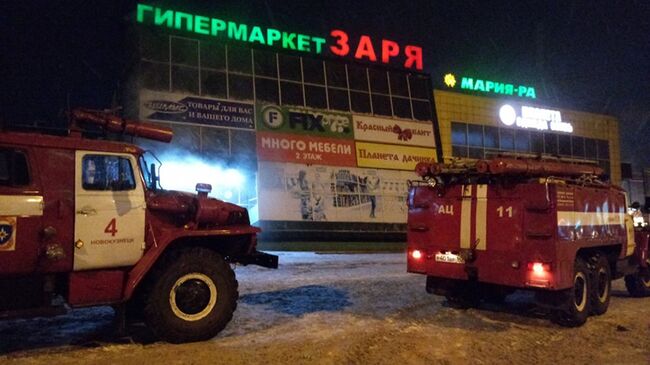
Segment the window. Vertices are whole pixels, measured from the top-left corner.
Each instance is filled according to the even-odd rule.
[[[229,71],[233,71],[237,72],[250,74],[252,73],[251,56],[251,50],[239,47],[229,46],[227,50],[228,56],[228,67]]]
[[[348,91],[346,90],[336,89],[332,88],[328,88],[329,105],[330,109],[333,109],[345,111],[349,111],[349,104]]]
[[[124,157],[108,155],[85,155],[82,160],[82,185],[85,190],[106,191],[106,190],[115,191],[135,190],[135,181],[133,171],[130,160]]]
[[[181,64],[196,67],[198,67],[198,52],[199,42],[195,40],[183,38],[175,37],[171,37],[171,49],[172,63],[177,64]]]
[[[324,81],[323,62],[319,60],[316,60],[308,58],[303,58],[303,62],[304,82],[308,83],[323,84],[324,86]]]
[[[382,71],[370,69],[369,71],[370,79],[370,85],[372,93],[378,93],[389,94],[387,74],[386,71]]]
[[[324,87],[313,86],[309,85],[305,85],[306,103],[308,107],[320,109],[327,109],[327,102],[326,95]]]
[[[372,97],[372,101],[373,113],[377,115],[392,116],[390,100],[388,96],[373,94]]]
[[[9,149],[0,149],[0,186],[23,186],[28,185],[30,181],[27,160],[25,154],[21,152]]]
[[[570,156],[572,155],[571,142],[571,136],[569,135],[558,135],[558,140],[559,154],[565,156]]]
[[[392,99],[394,116],[398,117],[411,119],[412,117],[410,103],[407,98],[393,97]]]
[[[599,159],[608,160],[609,158],[609,150],[608,141],[606,140],[598,140],[597,144],[598,146],[598,157]]]
[[[346,73],[345,67],[343,64],[328,62],[326,64],[327,82],[328,86],[333,86],[338,87],[347,88]]]
[[[467,129],[467,125],[463,123],[452,122],[452,145],[466,145],[467,143],[467,138],[466,133]]]
[[[497,149],[498,147],[498,142],[499,138],[498,127],[484,126],[484,144],[485,148]]]
[[[213,96],[219,98],[226,98],[227,94],[226,93],[227,82],[226,81],[226,73],[224,72],[213,71],[203,70],[201,79],[202,85],[202,94],[207,95]]]
[[[393,72],[389,74],[390,82],[391,94],[401,96],[408,97],[409,93],[407,81],[407,75],[401,73]]]
[[[533,153],[538,154],[542,154],[544,151],[544,143],[543,134],[539,132],[531,132],[530,147],[530,151]]]
[[[274,53],[255,50],[254,55],[255,76],[265,76],[270,77],[277,78],[277,73],[276,54]]]
[[[502,150],[509,151],[513,151],[514,149],[514,132],[511,130],[504,129],[500,129],[500,149]]]
[[[588,159],[595,160],[597,157],[597,141],[593,139],[587,138],[585,140],[585,157]]]
[[[276,79],[255,78],[255,85],[256,99],[262,101],[278,104],[279,100],[278,83]]]
[[[572,155],[575,157],[580,158],[584,158],[585,156],[585,149],[584,138],[582,137],[573,136],[572,139]]]
[[[483,147],[483,129],[481,125],[468,124],[468,143],[466,143],[470,146],[477,147]]]
[[[231,98],[242,100],[253,100],[253,86],[252,77],[248,76],[243,76],[231,74],[229,76],[229,94]]]
[[[430,80],[421,76],[415,75],[410,75],[409,81],[410,85],[411,97],[416,98],[423,99],[427,99],[430,97],[428,84]]]
[[[351,91],[351,103],[352,111],[360,113],[371,113],[369,93]]]
[[[515,133],[515,148],[517,152],[529,152],[530,148],[530,135],[529,131],[523,130],[516,130]]]
[[[279,65],[280,77],[281,79],[297,81],[302,81],[302,75],[300,58],[281,54],[279,57]]]
[[[432,119],[432,113],[431,106],[429,101],[424,101],[412,100],[413,113],[413,117],[418,120],[428,120],[428,121]]]
[[[226,59],[225,56],[225,46],[221,44],[209,42],[201,42],[200,47],[200,58],[201,62],[200,66],[205,68],[209,68],[221,70],[225,70]]]
[[[189,92],[194,94],[198,94],[199,89],[198,72],[198,68],[194,68],[181,66],[172,66],[172,89],[175,91],[185,92]]]
[[[558,139],[557,141],[558,136],[555,134],[544,134],[544,150],[545,154],[558,155]]]
[[[304,106],[304,101],[302,87],[300,83],[291,82],[283,81],[281,84],[281,100],[283,105],[287,105]]]
[[[350,87],[351,89],[356,90],[368,92],[368,81],[367,77],[366,68],[361,67],[352,65],[348,65],[348,76]]]

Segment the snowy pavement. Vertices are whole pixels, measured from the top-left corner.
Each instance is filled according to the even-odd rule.
[[[424,293],[424,276],[405,273],[405,254],[326,254],[282,252],[278,271],[255,267],[237,267],[236,272],[240,285],[240,299],[234,318],[223,332],[210,341],[178,345],[153,341],[142,328],[131,327],[129,337],[118,337],[111,333],[112,309],[108,307],[75,310],[64,316],[44,319],[19,320],[0,322],[0,364],[253,364],[257,363],[270,364],[501,364],[505,363],[548,364],[568,363],[575,364],[650,364],[650,298],[638,299],[628,297],[621,280],[614,282],[610,310],[603,316],[591,317],[585,326],[574,329],[562,328],[548,321],[543,311],[533,305],[531,296],[524,292],[515,293],[502,305],[484,305],[477,309],[459,310],[447,307],[444,299]]]

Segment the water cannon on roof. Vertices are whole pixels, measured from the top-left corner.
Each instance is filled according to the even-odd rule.
[[[139,121],[125,119],[106,111],[82,108],[75,108],[70,113],[71,129],[80,129],[80,123],[85,123],[99,126],[104,131],[122,134],[154,140],[162,142],[170,142],[173,136],[173,131],[169,128]]]

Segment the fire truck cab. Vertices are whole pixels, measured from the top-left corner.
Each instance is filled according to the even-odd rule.
[[[197,194],[161,190],[158,180],[159,166],[140,148],[130,144],[83,138],[80,129],[87,124],[98,125],[105,131],[169,142],[173,136],[170,129],[128,120],[100,111],[77,109],[70,114],[72,125],[68,135],[60,136],[5,131],[0,136],[0,294],[0,319],[61,314],[68,308],[102,305],[113,305],[119,314],[136,320],[142,319],[159,338],[172,342],[198,341],[213,337],[231,320],[238,299],[237,283],[231,264],[254,264],[277,269],[278,257],[256,251],[258,228],[251,226],[246,209],[209,197],[210,185],[197,183]]]
[[[408,199],[408,272],[427,275],[426,288],[428,292],[445,296],[452,306],[476,305],[480,300],[501,300],[516,289],[533,289],[540,303],[551,308],[558,323],[568,326],[582,325],[590,314],[600,315],[608,310],[612,280],[625,277],[627,289],[634,296],[650,295],[650,275],[648,253],[648,231],[634,230],[631,217],[627,213],[628,202],[624,191],[599,179],[604,171],[593,165],[526,159],[497,158],[470,164],[465,163],[441,164],[419,164],[415,170],[424,180],[411,182]]]

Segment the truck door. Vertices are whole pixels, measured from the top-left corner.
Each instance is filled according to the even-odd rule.
[[[134,156],[127,154],[115,154],[85,151],[77,151],[75,159],[75,241],[74,270],[80,270],[129,266],[138,261],[142,256],[144,245],[145,205],[144,192],[140,177],[136,174],[138,165]]]

